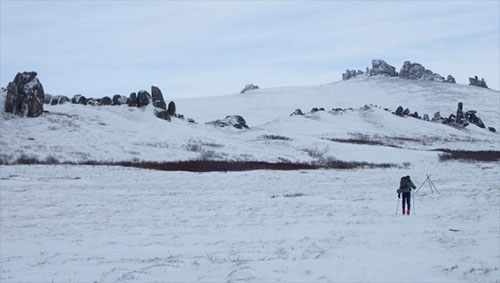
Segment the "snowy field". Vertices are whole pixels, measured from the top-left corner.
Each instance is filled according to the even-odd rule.
[[[407,173],[405,169],[329,170],[281,172],[277,171],[254,171],[235,173],[198,173],[166,172],[115,167],[29,166],[3,166],[0,171],[1,189],[1,282],[88,282],[223,281],[236,282],[259,281],[295,281],[458,282],[462,281],[497,282],[500,277],[499,210],[500,205],[498,164],[491,165],[451,162],[432,165],[433,169],[421,164],[411,172],[417,187],[424,181],[425,173],[434,172],[433,180],[441,194],[432,193],[426,185],[418,192],[412,216],[395,215],[399,177]]]
[[[464,103],[464,110],[474,109],[486,125],[500,130],[500,92],[464,85],[374,77],[356,79],[318,86],[259,89],[243,94],[175,100],[178,112],[195,119],[196,125],[175,118],[171,123],[155,118],[152,106],[137,108],[122,106],[44,105],[49,112],[35,119],[19,118],[0,112],[0,162],[0,180],[0,282],[141,282],[190,281],[221,282],[277,281],[314,282],[328,281],[373,282],[500,282],[500,162],[440,162],[438,149],[500,150],[500,135],[473,125],[461,129],[407,117],[398,117],[383,109],[395,110],[399,104],[423,115],[440,111],[443,118],[455,112],[459,101]],[[81,162],[212,160],[281,162],[285,161],[306,163],[333,160],[395,164],[391,169],[220,172],[204,173],[170,172],[107,166],[13,165],[21,157],[35,158],[42,161]],[[401,216],[396,193],[401,176],[410,175],[418,187],[425,179],[429,173],[441,194],[432,193],[427,185],[418,192],[411,216]],[[243,115],[251,129],[217,128],[203,123],[234,114]],[[308,113],[312,107],[324,107],[327,111],[299,116],[289,116],[297,107]],[[327,112],[336,107],[354,109],[341,113]],[[368,144],[345,141],[354,139]],[[0,93],[0,106],[4,98]]]

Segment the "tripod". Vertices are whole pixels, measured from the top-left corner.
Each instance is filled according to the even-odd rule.
[[[420,185],[415,194],[416,195],[423,186],[424,184],[428,182],[430,188],[432,193],[434,193],[434,189],[438,194],[440,194],[437,188],[434,184],[431,179],[430,180],[431,175],[426,175],[427,177],[425,181]]]
[[[426,175],[427,178],[425,180],[419,187],[416,192],[415,192],[413,196],[414,208],[414,215],[416,211],[416,196],[421,188],[423,187],[425,183],[428,183],[431,190],[431,193],[434,193],[434,189],[436,191],[439,196],[441,194],[430,178],[432,176],[430,175]]]

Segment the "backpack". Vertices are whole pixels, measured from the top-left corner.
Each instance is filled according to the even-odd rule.
[[[400,190],[401,190],[406,188],[408,183],[408,178],[406,176],[402,176],[404,177],[401,177],[400,184],[400,188],[399,186]]]

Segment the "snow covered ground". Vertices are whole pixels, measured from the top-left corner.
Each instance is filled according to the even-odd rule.
[[[396,193],[399,177],[407,173],[404,169],[380,169],[345,171],[328,170],[283,172],[269,171],[254,171],[235,173],[184,173],[108,167],[34,166],[5,166],[0,170],[2,219],[1,224],[1,282],[111,282],[200,281],[221,282],[274,281],[317,282],[330,281],[369,282],[497,282],[500,277],[499,208],[498,165],[451,163],[420,165],[410,172],[418,186],[424,181],[425,173],[434,172],[433,179],[441,194],[432,193],[426,185],[418,193],[412,216],[396,215]]]
[[[469,86],[391,78],[360,78],[325,85],[252,90],[244,94],[175,100],[179,112],[200,122],[194,125],[175,118],[171,123],[155,118],[152,106],[141,109],[121,106],[44,105],[49,112],[36,119],[18,118],[0,112],[0,161],[11,164],[21,157],[33,157],[43,160],[76,161],[172,161],[195,159],[310,162],[325,159],[398,164],[394,168],[348,170],[216,172],[208,173],[166,172],[117,167],[0,165],[0,282],[148,281],[353,281],[398,282],[404,281],[449,282],[465,281],[500,282],[500,163],[441,162],[435,149],[500,150],[500,135],[472,125],[464,129],[394,115],[380,108],[395,110],[398,105],[432,116],[438,110],[445,117],[455,112],[459,101],[464,102],[464,110],[475,109],[485,124],[500,130],[500,92]],[[401,176],[410,175],[418,186],[423,182],[429,173],[441,194],[433,193],[425,185],[418,194],[412,216],[396,215],[396,190]],[[233,114],[243,115],[251,129],[216,128],[203,123]],[[313,107],[354,109],[340,114],[320,112],[303,116],[289,116],[297,107],[307,112]],[[382,145],[344,143],[337,139],[355,139],[376,142]],[[378,105],[364,109],[365,104]]]

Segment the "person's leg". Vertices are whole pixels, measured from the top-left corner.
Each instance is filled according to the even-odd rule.
[[[402,213],[403,215],[406,214],[405,206],[406,202],[406,193],[401,194],[403,195],[402,202]]]
[[[407,200],[407,213],[409,216],[410,212],[411,198],[411,193],[412,192],[408,193]]]

